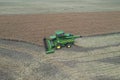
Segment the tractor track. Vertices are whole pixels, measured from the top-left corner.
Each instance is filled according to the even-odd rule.
[[[14,40],[0,39],[0,75],[1,79],[5,80],[9,79],[14,80],[20,80],[18,79],[25,80],[27,79],[32,80],[46,80],[51,79],[56,80],[67,80],[65,79],[74,80],[80,80],[78,79],[87,80],[94,80],[92,79],[99,80],[97,79],[99,76],[103,76],[100,78],[103,80],[107,80],[106,77],[118,80],[120,79],[119,74],[120,76],[119,68],[120,70],[120,62],[119,64],[120,56],[120,43],[119,41],[114,44],[107,44],[103,46],[98,47],[83,48],[85,47],[73,46],[72,48],[68,49],[64,48],[60,50],[55,51],[55,53],[53,54],[46,55],[43,47],[35,44],[29,43],[27,42]],[[113,33],[115,34],[110,34],[104,35],[104,37],[113,35],[119,35],[119,33]],[[10,73],[6,71],[11,71],[11,76],[7,75],[1,76],[4,74],[8,74]],[[97,36],[90,36],[92,37],[87,37],[90,38],[96,38]],[[99,37],[101,36],[103,37],[102,35],[98,36]],[[86,39],[88,38],[86,37],[85,37]],[[115,74],[110,74],[113,73]]]

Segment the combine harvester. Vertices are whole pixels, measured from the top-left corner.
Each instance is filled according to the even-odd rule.
[[[76,38],[80,38],[82,36],[76,36],[78,35],[74,36],[73,34],[65,33],[63,32],[65,31],[60,30],[58,31],[57,32],[56,30],[55,35],[50,36],[49,38],[45,38],[43,39],[45,48],[46,54],[54,53],[56,48],[57,50],[63,48],[61,47],[65,47],[69,48],[73,45]]]

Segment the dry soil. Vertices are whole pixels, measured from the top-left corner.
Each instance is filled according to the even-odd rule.
[[[67,32],[79,35],[85,36],[99,34],[115,32],[120,32],[120,13],[119,11],[117,12],[92,12],[86,13],[88,12],[76,13],[68,13],[50,14],[44,14],[26,15],[1,15],[0,18],[0,38],[8,39],[12,39],[25,41],[30,42],[37,44],[42,45],[42,41],[43,37],[47,37],[52,34],[53,34],[55,30],[63,30],[66,32]]]

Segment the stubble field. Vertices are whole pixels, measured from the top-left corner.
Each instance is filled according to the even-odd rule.
[[[120,33],[113,33],[115,34],[111,34],[95,36],[84,37],[76,40],[76,41],[75,45],[78,45],[76,46],[72,46],[72,48],[66,49],[68,48],[63,48],[60,50],[55,51],[55,53],[47,55],[46,55],[43,47],[41,46],[30,44],[32,43],[19,42],[7,40],[0,40],[0,78],[3,80],[50,80],[119,80],[120,78],[120,52]],[[82,43],[83,41],[84,45],[79,43]]]

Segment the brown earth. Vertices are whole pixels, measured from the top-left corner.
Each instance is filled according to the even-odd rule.
[[[37,44],[42,44],[42,39],[43,37],[47,37],[52,34],[56,30],[63,30],[66,32],[68,32],[79,35],[79,34],[84,36],[91,35],[107,33],[116,32],[120,32],[120,11],[116,12],[98,12],[80,13],[71,13],[47,14],[43,14],[25,15],[1,15],[0,18],[0,38],[7,39],[12,39],[26,41],[31,42]]]

